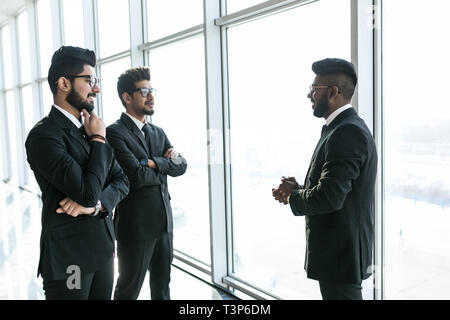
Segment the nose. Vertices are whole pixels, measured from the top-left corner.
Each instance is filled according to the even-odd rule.
[[[100,88],[98,84],[96,84],[92,89],[93,92],[98,93],[100,92]]]

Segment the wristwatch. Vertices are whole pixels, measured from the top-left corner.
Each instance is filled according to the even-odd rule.
[[[95,205],[95,209],[94,213],[91,214],[91,216],[97,216],[99,212],[101,207],[101,203],[100,200],[98,200],[96,206]]]
[[[148,166],[148,159],[142,159],[141,161],[140,159],[140,164],[143,166]]]

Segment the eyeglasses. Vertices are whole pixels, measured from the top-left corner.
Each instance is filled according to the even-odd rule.
[[[143,88],[139,88],[132,91],[133,93],[139,90],[142,97],[147,97],[150,93],[154,98],[156,94],[156,90],[155,88],[141,87]]]
[[[327,86],[314,85],[310,85],[309,90],[310,88],[310,95],[313,95],[315,93],[316,89],[330,88],[335,87],[335,86]],[[338,93],[341,93],[340,88],[336,86],[338,90]]]
[[[92,75],[74,75],[76,76],[71,76],[65,77],[69,79],[80,78],[84,78],[89,79],[89,83],[91,88],[93,88],[97,85],[99,84],[99,80],[96,76]]]

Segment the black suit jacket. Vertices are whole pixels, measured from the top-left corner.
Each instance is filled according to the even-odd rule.
[[[357,114],[352,107],[338,115],[323,132],[314,152],[303,187],[291,193],[290,204],[293,213],[300,216],[305,215],[307,244],[305,262],[305,268],[308,278],[335,283],[359,283],[370,276],[372,263],[374,214],[373,209],[374,191],[377,168],[377,153],[374,139],[364,122]]]
[[[114,149],[115,155],[119,163],[130,180],[130,191],[127,197],[119,204],[114,217],[116,236],[118,241],[128,241],[145,240],[173,230],[173,221],[167,182],[167,175],[175,177],[185,173],[187,166],[186,160],[180,156],[175,159],[167,159],[162,156],[172,145],[162,129],[149,123],[151,131],[150,136],[150,150],[141,131],[129,116],[123,113],[121,118],[107,128],[107,139]],[[140,163],[142,159],[153,159],[157,165],[156,170]]]
[[[42,193],[42,226],[40,246],[41,251],[38,274],[42,274],[45,280],[57,280],[67,277],[67,267],[71,265],[79,266],[81,272],[86,273],[92,272],[103,266],[113,256],[114,248],[114,236],[112,220],[112,213],[114,208],[123,197],[128,193],[129,187],[128,179],[114,158],[113,149],[109,145],[97,142],[87,142],[78,128],[64,115],[53,106],[49,115],[37,123],[30,132],[25,143],[28,161],[34,173]],[[67,196],[81,205],[87,207],[94,207],[99,199],[108,212],[95,217],[84,215],[73,217],[64,213],[60,214],[56,213],[60,201]]]

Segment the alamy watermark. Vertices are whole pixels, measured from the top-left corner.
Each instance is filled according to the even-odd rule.
[[[66,272],[69,276],[66,281],[66,285],[69,290],[77,289],[81,289],[81,270],[79,266],[77,265],[71,265],[67,267]]]

